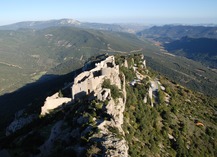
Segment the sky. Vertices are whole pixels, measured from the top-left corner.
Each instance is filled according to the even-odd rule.
[[[130,23],[153,24],[170,24],[174,23],[193,24],[212,23],[217,24],[217,0],[0,0],[0,25],[4,25],[22,21],[35,21],[57,19],[69,18],[78,20],[82,22],[117,23]]]

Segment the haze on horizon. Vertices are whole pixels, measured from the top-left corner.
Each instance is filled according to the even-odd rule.
[[[94,1],[84,0],[75,1],[67,0],[62,1],[56,0],[15,0],[11,1],[0,1],[1,8],[0,15],[0,25],[5,25],[23,21],[36,21],[68,18],[78,20],[84,22],[112,23],[129,23],[152,24],[169,24],[173,23],[192,24],[217,24],[217,10],[216,8],[217,4],[217,0],[184,0],[180,1],[168,0],[123,0],[111,0],[107,1],[99,0],[92,0]]]

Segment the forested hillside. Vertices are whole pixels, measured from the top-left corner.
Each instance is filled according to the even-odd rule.
[[[164,44],[165,49],[168,51],[177,55],[183,56],[200,62],[213,68],[217,68],[217,39],[201,38],[195,39],[197,38],[195,38],[184,37],[179,40],[174,41],[169,43]]]
[[[78,68],[90,57],[97,54],[113,52],[112,53],[140,50],[145,44],[135,36],[130,34],[103,31],[99,31],[69,27],[54,27],[41,30],[27,29],[22,29],[15,31],[0,31],[0,52],[1,56],[0,61],[0,93],[2,94],[19,88],[29,82],[37,80],[45,74],[65,74],[72,71],[74,69]]]
[[[216,98],[208,97],[200,93],[192,91],[161,75],[144,64],[142,54],[115,56],[116,62],[120,67],[121,89],[115,84],[111,84],[109,78],[102,83],[103,88],[111,89],[111,98],[104,101],[96,99],[92,100],[88,100],[89,94],[80,100],[49,111],[48,115],[42,116],[38,116],[32,123],[28,124],[21,129],[10,135],[0,140],[1,148],[5,148],[11,156],[36,156],[42,154],[59,157],[60,156],[104,156],[108,153],[116,152],[121,156],[123,156],[122,144],[118,147],[114,147],[120,140],[127,140],[128,155],[133,157],[142,156],[208,156],[212,157],[216,156],[216,144],[217,132],[216,114],[217,102]],[[105,130],[101,125],[105,122],[108,124],[115,118],[112,112],[107,111],[112,108],[116,111],[115,115],[122,115],[121,107],[118,100],[125,99],[123,92],[126,89],[126,100],[124,114],[123,132],[112,125]],[[43,102],[36,102],[24,109],[17,119],[27,118],[32,115],[40,115],[40,110],[35,109],[41,107]],[[71,88],[63,88],[59,90],[59,97],[70,97],[69,93],[65,92]],[[115,100],[113,106],[108,105],[112,98]],[[120,123],[117,120],[115,124]],[[111,146],[111,140],[114,140]]]
[[[0,31],[0,44],[1,48],[0,53],[1,53],[0,64],[0,93],[2,94],[16,90],[28,83],[36,81],[44,75],[53,76],[49,74],[55,74],[56,76],[68,73],[75,69],[79,68],[92,56],[106,53],[113,54],[121,54],[139,52],[143,53],[147,59],[149,66],[176,81],[192,89],[211,95],[216,95],[216,73],[200,64],[184,58],[170,55],[167,53],[162,52],[160,47],[151,42],[146,39],[142,39],[132,34],[109,31],[94,30],[69,27],[52,27],[38,30],[30,29],[24,29],[5,31]]]
[[[146,29],[137,33],[138,36],[152,38],[162,41],[177,40],[185,36],[188,36],[192,38],[217,38],[217,31],[216,33],[217,27],[201,26],[194,26],[176,25],[165,25],[163,26],[154,26],[148,29]]]

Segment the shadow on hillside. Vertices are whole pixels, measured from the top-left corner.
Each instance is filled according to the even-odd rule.
[[[37,109],[39,111],[44,102],[46,97],[51,95],[56,92],[64,86],[64,83],[71,82],[72,82],[75,76],[83,70],[81,68],[65,75],[53,75],[51,74],[42,76],[39,80],[33,83],[30,83],[11,93],[3,94],[5,95],[0,96],[0,132],[4,132],[6,126],[13,120],[14,116],[14,115],[17,111],[22,109],[28,106],[31,103],[35,103],[33,107]]]
[[[65,83],[69,83],[73,82],[74,78],[84,70],[88,70],[94,67],[95,67],[95,63],[97,63],[105,59],[106,55],[102,53],[102,55],[95,56],[91,58],[86,62],[84,68],[82,64],[82,66],[77,66],[77,70],[75,70],[67,74],[63,75],[55,75],[49,74],[42,76],[38,81],[26,85],[16,91],[0,96],[0,139],[5,133],[5,129],[8,125],[14,118],[15,113],[20,110],[29,107],[29,104],[31,104],[30,109],[40,113],[41,107],[43,104],[47,96],[51,96],[53,94],[57,92],[62,88],[63,88]],[[69,91],[70,89],[65,93],[67,96],[71,96],[71,91]]]

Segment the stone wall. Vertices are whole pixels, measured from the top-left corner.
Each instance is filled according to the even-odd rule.
[[[115,61],[114,56],[109,56],[104,60],[100,62],[95,64],[95,68],[89,71],[85,71],[80,74],[74,79],[74,83],[72,87],[72,100],[76,100],[81,99],[85,96],[90,94],[91,93],[97,93],[97,91],[101,90],[101,85],[103,82],[105,78],[106,78],[110,79],[111,77],[114,78],[110,80],[114,80],[110,82],[119,86],[120,86],[120,81],[118,76],[119,74],[119,66],[115,64]]]
[[[110,131],[109,128],[115,128],[119,130],[120,134],[124,136],[125,134],[122,128],[123,122],[123,118],[124,118],[123,114],[125,107],[126,99],[125,80],[125,76],[122,74],[123,87],[121,89],[121,82],[119,70],[119,65],[115,64],[114,56],[111,56],[102,61],[96,64],[96,67],[89,71],[86,71],[80,74],[75,78],[74,83],[72,87],[72,99],[75,100],[82,99],[82,97],[86,96],[89,98],[89,93],[94,93],[94,96],[99,100],[103,101],[107,101],[109,103],[105,107],[107,112],[112,118],[109,120],[104,119],[98,126],[101,131],[93,136],[98,139],[103,139],[102,145],[105,149],[105,156],[113,156],[128,157],[128,146],[126,140],[123,138],[118,138],[116,134]],[[102,84],[105,79],[109,79],[111,84],[116,85],[123,94],[123,98],[117,98],[115,101],[111,96],[111,89],[102,88]]]
[[[65,104],[71,102],[71,98],[65,98],[59,97],[59,95],[60,94],[56,93],[55,94],[51,96],[46,98],[46,100],[44,104],[44,106],[42,106],[41,111],[41,115],[45,115],[46,114],[50,112],[48,111],[52,111],[51,110],[56,108],[60,106],[65,103]]]

